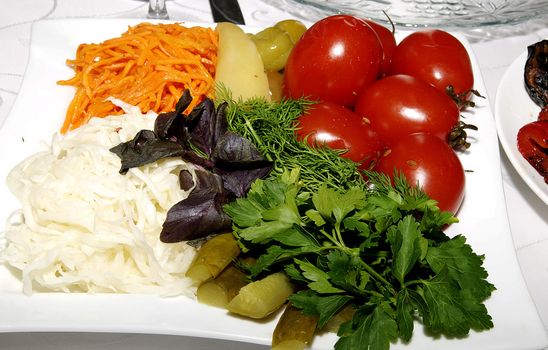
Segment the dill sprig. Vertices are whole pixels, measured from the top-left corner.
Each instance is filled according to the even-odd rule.
[[[305,140],[297,140],[295,136],[297,118],[314,102],[305,99],[293,100],[284,100],[277,102],[269,102],[262,98],[234,101],[226,90],[219,89],[217,93],[217,101],[222,100],[228,103],[227,113],[228,129],[250,140],[264,157],[274,163],[274,167],[269,177],[273,178],[293,169],[300,168],[302,185],[308,190],[315,191],[322,185],[334,188],[364,187],[365,183],[358,169],[358,164],[340,156],[345,150],[333,150],[324,146],[311,147]]]

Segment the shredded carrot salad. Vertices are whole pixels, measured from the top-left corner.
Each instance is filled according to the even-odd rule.
[[[160,24],[142,23],[130,28],[119,37],[110,39],[98,44],[80,44],[77,50],[76,58],[67,60],[67,64],[74,69],[75,75],[72,79],[58,81],[59,85],[68,85],[76,87],[76,92],[68,108],[65,120],[61,128],[62,133],[75,129],[84,124],[91,118],[122,114],[122,110],[106,99],[113,97],[140,108],[143,113],[153,110],[158,113],[172,111],[184,90],[189,89],[194,99],[187,110],[191,110],[206,97],[213,97],[214,89],[214,79],[217,56],[218,37],[213,29],[200,27],[187,28],[179,24]]]

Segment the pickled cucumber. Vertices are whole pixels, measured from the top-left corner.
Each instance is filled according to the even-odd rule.
[[[326,331],[331,332],[337,333],[340,325],[347,321],[351,320],[356,310],[349,304],[344,307],[331,318],[322,329]]]
[[[318,321],[318,317],[304,315],[302,311],[289,304],[288,304],[277,324],[272,337],[272,350],[301,350],[308,346],[312,342]]]
[[[240,249],[232,233],[224,233],[216,236],[204,243],[199,249],[194,259],[186,273],[186,276],[193,280],[195,284],[199,285],[204,282],[219,275],[240,253]]]
[[[289,277],[283,272],[278,272],[251,283],[241,288],[237,296],[232,299],[227,306],[228,311],[240,315],[252,318],[259,319],[263,318],[271,314],[280,308],[286,301],[289,296],[294,292],[294,288],[290,281]]]
[[[247,279],[245,274],[240,270],[231,264],[219,275],[215,278],[202,284],[197,290],[197,298],[199,302],[213,306],[225,308],[232,299],[237,295],[241,288],[247,284]]]

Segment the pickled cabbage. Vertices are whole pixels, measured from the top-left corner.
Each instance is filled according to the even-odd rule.
[[[179,188],[178,173],[185,168],[194,176],[194,168],[179,158],[171,158],[138,168],[130,169],[126,175],[119,174],[120,159],[108,149],[130,139],[141,129],[152,129],[156,115],[152,112],[144,115],[135,107],[113,100],[125,110],[125,115],[93,119],[86,125],[64,135],[55,134],[49,148],[30,157],[19,164],[9,174],[7,180],[8,187],[21,203],[21,208],[10,217],[6,226],[4,247],[0,251],[0,261],[22,272],[23,292],[29,294],[35,291],[144,293],[164,295],[194,295],[195,289],[185,273],[195,254],[195,249],[184,243],[168,244],[160,242],[159,235],[168,210],[173,205],[189,195]]]

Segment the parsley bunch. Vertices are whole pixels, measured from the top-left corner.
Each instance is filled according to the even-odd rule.
[[[350,304],[355,311],[352,319],[341,325],[338,331],[339,339],[334,349],[389,349],[391,343],[399,339],[405,342],[411,340],[414,320],[419,319],[430,334],[452,337],[464,337],[472,329],[478,331],[493,328],[492,320],[483,303],[496,288],[486,280],[488,274],[482,266],[483,257],[474,253],[461,234],[450,239],[441,229],[458,220],[450,213],[440,212],[433,201],[419,189],[409,186],[403,177],[397,177],[393,186],[388,177],[372,172],[368,173],[370,187],[357,186],[342,190],[322,185],[318,190],[306,190],[300,178],[300,168],[296,168],[272,179],[255,181],[246,197],[225,205],[224,209],[233,221],[234,231],[244,252],[257,257],[256,263],[248,267],[251,278],[283,269],[301,289],[290,297],[290,302],[306,314],[319,316],[318,328],[322,328],[339,311]]]

